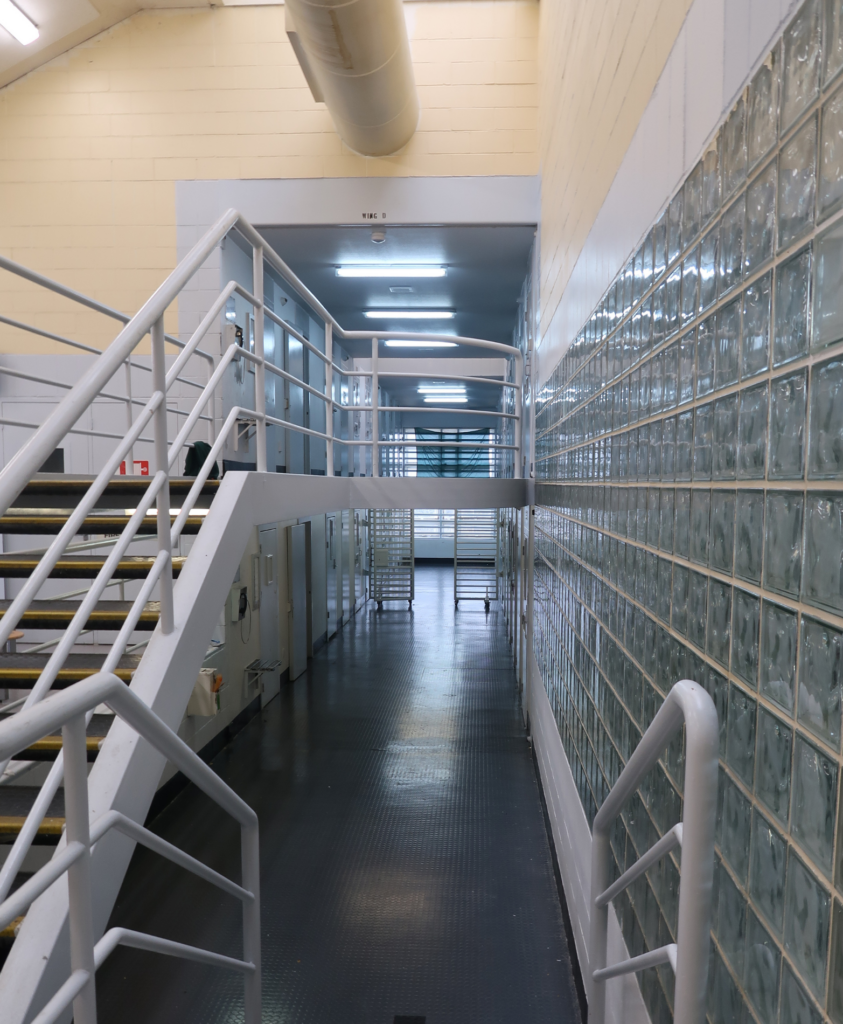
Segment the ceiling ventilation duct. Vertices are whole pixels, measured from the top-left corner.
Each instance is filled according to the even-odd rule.
[[[419,110],[406,27],[401,0],[322,0],[321,4],[306,0],[286,0],[285,9],[287,33],[315,100],[326,103],[340,137],[355,152],[368,156],[384,156],[394,153],[409,141],[418,126]]]

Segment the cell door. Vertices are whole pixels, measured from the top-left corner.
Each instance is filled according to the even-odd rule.
[[[297,679],[307,668],[307,578],[306,555],[306,529],[304,525],[287,527],[288,541],[288,575],[290,659],[290,680]]]
[[[261,696],[261,707],[265,706],[280,690],[279,597],[277,574],[278,558],[276,526],[259,529],[260,603],[259,607],[260,627],[260,659],[264,664],[274,663],[276,668],[263,674],[263,686]]]
[[[354,611],[353,602],[353,573],[354,549],[351,540],[350,520],[351,514],[350,510],[343,510],[341,514],[341,573],[340,577],[341,583],[342,605],[342,623],[348,623]]]
[[[326,537],[327,587],[327,638],[330,639],[337,631],[338,614],[337,599],[337,576],[338,562],[337,558],[338,538],[336,532],[336,515],[326,516]]]

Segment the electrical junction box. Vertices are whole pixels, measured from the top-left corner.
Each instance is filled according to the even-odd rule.
[[[374,568],[389,568],[389,548],[374,548]]]

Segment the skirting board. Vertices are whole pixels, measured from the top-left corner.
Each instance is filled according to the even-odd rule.
[[[591,869],[591,832],[576,787],[534,654],[530,652],[530,670],[531,684],[528,691],[529,715],[533,741],[560,871],[580,963],[585,980],[589,975],[588,937],[589,933]],[[628,975],[607,982],[606,1024],[651,1024],[636,978]],[[611,964],[630,957],[613,909],[609,915],[607,963]]]

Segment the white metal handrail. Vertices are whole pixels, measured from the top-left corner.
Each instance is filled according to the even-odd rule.
[[[0,928],[7,926],[62,876],[66,874],[68,889],[71,975],[35,1019],[40,1024],[52,1024],[72,1005],[75,1024],[97,1024],[95,970],[119,943],[236,970],[244,974],[245,1024],[258,1024],[261,1020],[261,993],[259,839],[257,815],[115,675],[105,671],[72,686],[59,694],[0,723],[0,759],[7,759],[61,727],[65,770],[66,845],[52,859],[0,905]],[[100,702],[106,704],[241,825],[242,886],[236,884],[116,811],[109,812],[92,824],[89,819],[85,720]],[[242,901],[243,955],[241,960],[156,937],[118,928],[110,930],[97,944],[94,938],[91,871],[91,848],[111,829],[117,830]]]
[[[717,796],[718,736],[717,712],[709,695],[698,683],[683,679],[672,688],[595,817],[592,831],[591,892],[588,1003],[590,1024],[605,1024],[605,982],[611,978],[670,962],[675,974],[674,1015],[675,1024],[703,1024],[705,1017]],[[607,967],[608,904],[655,863],[679,845],[682,849],[681,873],[676,942]],[[644,776],[658,762],[670,740],[685,725],[685,766],[682,823],[673,828],[610,886],[609,882],[611,858],[610,831],[625,802],[634,794]]]

